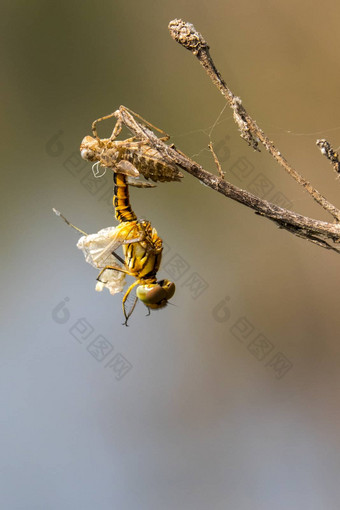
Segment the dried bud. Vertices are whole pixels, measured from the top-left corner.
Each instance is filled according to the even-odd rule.
[[[170,33],[173,39],[186,48],[191,51],[197,56],[202,50],[208,50],[209,47],[203,37],[195,28],[192,23],[185,22],[180,19],[171,20],[168,26]]]

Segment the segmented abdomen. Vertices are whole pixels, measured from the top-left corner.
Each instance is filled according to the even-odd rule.
[[[137,216],[133,211],[130,204],[128,187],[126,183],[126,178],[124,175],[113,172],[114,188],[114,192],[113,203],[115,210],[115,216],[117,220],[121,222],[125,222],[137,220]]]
[[[161,182],[180,181],[183,175],[178,169],[176,165],[164,162],[159,155],[158,151],[145,145],[135,149],[125,148],[121,157],[131,162],[146,179],[150,179],[155,182],[159,181]]]

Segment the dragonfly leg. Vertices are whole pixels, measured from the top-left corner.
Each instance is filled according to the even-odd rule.
[[[131,310],[128,315],[126,312],[125,304],[128,297],[133,288],[140,283],[139,280],[136,280],[135,282],[130,285],[130,286],[127,290],[123,298],[122,303],[123,311],[125,319],[124,325],[127,326],[128,319],[129,319],[133,312],[135,308],[137,301],[138,298],[135,299],[133,306]]]
[[[110,138],[111,141],[115,140],[122,130],[123,126],[122,121],[119,117],[116,122],[115,126],[111,135]],[[118,113],[116,112],[115,111],[113,115],[115,115]]]
[[[115,111],[108,115],[102,117],[96,120],[92,123],[92,132],[94,137],[99,140],[99,137],[97,131],[97,124],[101,121],[109,119],[115,116],[117,116],[117,112]],[[120,118],[118,118],[111,136],[110,139],[115,139],[120,133],[122,129],[122,122]]]
[[[138,114],[132,110],[126,107],[122,106],[120,106],[119,111],[125,111],[129,113],[133,116],[137,118],[141,121],[148,127],[155,130],[161,134],[162,136],[159,140],[165,141],[169,140],[170,136],[163,130],[155,126]]]
[[[123,141],[124,146],[124,148],[127,143],[128,147],[131,142],[131,146],[135,146],[135,144],[138,144],[145,143],[138,140],[137,137],[132,137]],[[110,139],[111,141],[111,138]]]
[[[109,266],[105,266],[100,272],[96,279],[98,281],[102,283],[107,283],[102,281],[100,278],[103,273],[107,270],[112,270],[121,272],[126,274],[130,276],[133,276],[130,272],[118,266],[108,265]]]
[[[124,148],[131,148],[133,149],[137,147],[135,146],[140,147],[145,146],[145,141],[143,140],[139,140],[135,137],[134,137],[124,140]]]

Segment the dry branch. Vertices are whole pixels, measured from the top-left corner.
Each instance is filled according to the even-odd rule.
[[[188,49],[197,57],[209,76],[227,100],[234,113],[234,118],[241,132],[241,136],[257,151],[260,142],[275,159],[313,198],[319,205],[333,216],[335,223],[331,223],[310,218],[281,207],[260,198],[203,169],[200,165],[178,150],[173,146],[169,146],[161,140],[149,129],[138,121],[124,108],[120,108],[120,117],[127,128],[139,138],[144,140],[159,152],[165,161],[175,164],[192,175],[211,188],[238,202],[251,208],[258,214],[272,220],[280,227],[296,235],[340,254],[340,249],[336,246],[340,241],[340,210],[333,205],[328,200],[294,169],[289,165],[287,161],[249,115],[243,106],[241,100],[230,91],[214,64],[209,53],[209,48],[202,35],[197,32],[191,23],[186,23],[181,20],[172,20],[169,25],[170,34],[175,40]]]

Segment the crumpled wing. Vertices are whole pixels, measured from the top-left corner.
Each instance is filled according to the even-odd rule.
[[[101,230],[97,233],[81,237],[76,246],[83,251],[86,261],[94,267],[98,269],[102,269],[106,266],[112,266],[121,269],[123,268],[117,261],[112,252],[122,244],[122,240],[116,231],[117,227],[108,227]],[[108,288],[111,294],[115,294],[123,290],[125,283],[125,273],[111,269],[107,269],[101,276],[101,281],[97,283],[96,290],[101,291],[104,287]]]
[[[110,269],[106,269],[100,277],[100,281],[97,281],[95,289],[97,291],[102,291],[105,287],[108,288],[109,292],[113,295],[117,293],[122,292],[125,284],[125,273],[124,273]]]
[[[117,259],[112,255],[112,251],[120,245],[118,244],[111,242],[117,239],[115,227],[107,227],[94,234],[87,235],[80,238],[77,244],[78,248],[83,251],[86,261],[94,267],[98,269],[102,269],[107,265],[117,265]],[[109,245],[113,247],[106,251],[106,250]],[[105,252],[104,258],[102,255],[104,250]],[[116,244],[116,246],[112,245]]]

